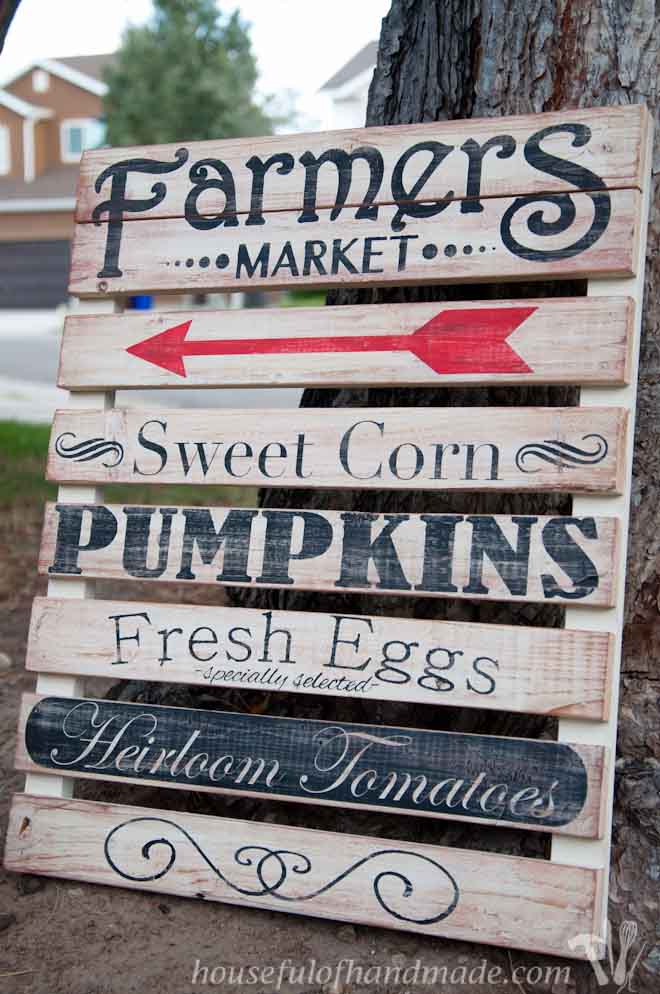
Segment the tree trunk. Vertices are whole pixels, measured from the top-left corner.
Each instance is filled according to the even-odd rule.
[[[383,23],[377,65],[369,95],[367,125],[374,126],[481,116],[496,116],[645,101],[658,119],[657,77],[660,36],[655,0],[395,0]],[[660,391],[660,321],[658,246],[660,224],[656,186],[651,220],[628,584],[628,598],[610,908],[616,946],[619,924],[624,918],[636,921],[646,946],[635,977],[638,991],[657,991],[660,974],[660,947],[658,927],[658,881],[660,877],[660,731],[658,717],[660,674],[653,666],[654,649],[660,650],[660,630],[655,623],[660,606],[660,563],[656,536],[660,533],[660,508],[655,481],[660,473],[660,424],[657,414]],[[286,609],[360,612],[520,624],[560,624],[561,610],[544,606],[491,604],[276,591],[230,591],[235,604]],[[262,506],[352,509],[386,512],[525,513],[568,513],[571,499],[552,496],[423,494],[395,492],[372,493],[264,491]],[[340,720],[373,721],[531,737],[551,733],[553,724],[543,719],[468,710],[279,696],[277,711]],[[302,407],[391,406],[559,405],[576,402],[576,391],[564,388],[524,388],[308,390]],[[442,287],[332,292],[327,301],[334,304],[582,294],[585,283]],[[408,836],[468,847],[540,855],[548,841],[536,834],[484,829],[436,821],[432,828],[401,826]],[[598,989],[589,964],[578,964],[572,969],[579,993]],[[343,814],[343,830],[373,831],[363,815]],[[483,960],[483,947],[468,947],[470,966]],[[535,985],[535,991],[575,989],[548,985]],[[536,963],[540,958],[516,956],[516,962]],[[447,954],[465,944],[447,943]]]
[[[11,24],[12,20],[16,13],[21,0],[0,0],[0,53],[3,49],[5,40]]]

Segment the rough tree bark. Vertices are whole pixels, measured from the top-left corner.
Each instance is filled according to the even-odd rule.
[[[398,124],[477,116],[495,116],[644,101],[658,118],[658,0],[396,0],[384,21],[367,114],[367,125]],[[657,537],[660,532],[660,506],[656,481],[660,472],[660,321],[658,245],[660,230],[656,176],[647,265],[647,286],[629,571],[610,911],[615,940],[622,919],[635,919],[646,945],[636,977],[638,991],[657,991],[660,980],[660,934],[658,892],[660,873],[660,723],[658,717],[660,673],[654,659],[660,650],[660,561]],[[234,602],[251,606],[428,616],[512,623],[560,623],[558,609],[350,596],[312,595],[291,591],[234,591]],[[262,494],[262,505],[414,512],[565,513],[569,505],[560,498],[483,495],[469,496],[268,491]],[[280,711],[334,718],[408,723],[412,725],[532,736],[551,733],[551,725],[543,720],[474,711],[289,698],[274,703]],[[538,387],[523,389],[312,390],[305,393],[302,406],[458,406],[488,404],[555,405],[574,402],[574,391]],[[540,285],[333,292],[327,300],[334,304],[502,296],[530,296],[557,292],[557,288]],[[434,824],[432,841],[538,855],[546,842],[541,837]],[[539,989],[591,991],[598,989],[589,965],[574,967],[572,984]],[[362,818],[345,815],[341,827],[369,831]],[[585,293],[585,283],[562,284],[560,293]],[[478,965],[484,950],[472,946],[468,961]],[[417,825],[412,837],[430,837]]]
[[[0,52],[2,51],[11,22],[17,11],[21,0],[0,0]]]

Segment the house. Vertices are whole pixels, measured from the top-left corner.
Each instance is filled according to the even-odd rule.
[[[365,122],[369,87],[377,61],[378,41],[372,41],[367,44],[343,66],[320,88],[319,93],[325,97],[325,112],[322,127],[328,130],[363,127]]]
[[[70,246],[79,162],[83,150],[103,144],[102,98],[106,90],[103,74],[113,55],[94,55],[41,60],[33,64],[6,83],[0,91],[0,308],[49,308],[66,301]]]

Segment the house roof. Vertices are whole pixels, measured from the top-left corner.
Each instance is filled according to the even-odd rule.
[[[105,69],[114,62],[116,57],[115,53],[104,53],[102,54],[76,56],[56,57],[49,61],[60,64],[98,80],[103,81]]]
[[[1,89],[0,90],[0,105],[24,118],[31,118],[35,119],[51,117],[53,112],[46,108],[36,106]]]
[[[60,204],[59,209],[73,209],[79,170],[79,164],[72,164],[48,170],[37,176],[33,181],[25,183],[22,179],[10,178],[0,179],[0,210],[6,201],[13,202],[5,208],[19,211],[39,208],[44,210],[43,199],[54,200],[53,210],[58,202],[67,201]],[[33,208],[25,203],[32,200],[36,203]]]
[[[98,96],[103,96],[108,89],[102,77],[105,67],[110,64],[114,57],[114,52],[96,55],[84,56],[71,56],[49,59],[40,59],[23,68],[4,83],[4,87],[9,87],[17,80],[32,70],[40,68]]]
[[[343,66],[328,80],[320,87],[320,91],[336,89],[345,84],[357,76],[375,66],[377,60],[378,42],[373,40],[367,44]]]

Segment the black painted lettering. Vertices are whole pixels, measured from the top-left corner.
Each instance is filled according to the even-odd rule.
[[[332,275],[337,275],[341,264],[350,274],[358,274],[358,269],[348,257],[346,253],[355,245],[358,239],[354,238],[345,244],[342,244],[341,238],[333,239],[331,271]]]
[[[196,661],[203,662],[209,662],[219,654],[216,649],[208,655],[200,655],[196,650],[199,645],[218,645],[218,640],[217,633],[208,626],[198,626],[191,634],[188,641],[188,650],[190,654]],[[202,638],[198,633],[209,633],[209,638]]]
[[[514,596],[524,597],[527,591],[531,529],[538,519],[531,516],[513,516],[510,521],[518,527],[516,547],[512,547],[498,524],[492,516],[468,516],[465,520],[471,523],[473,527],[470,557],[470,573],[469,582],[463,589],[464,593],[477,594],[488,594],[489,590],[482,582],[485,556],[489,558],[509,591]]]
[[[379,241],[387,241],[389,236],[373,236],[364,238],[364,244],[362,262],[362,273],[375,274],[384,272],[383,267],[375,268],[371,268],[371,261],[374,256],[382,257],[384,252],[373,249],[373,243]]]
[[[270,253],[270,242],[264,242],[254,260],[251,259],[248,248],[243,242],[238,246],[236,269],[236,278],[240,279],[245,269],[245,275],[250,278],[253,277],[259,268],[258,276],[263,279],[267,277]]]
[[[364,475],[356,474],[351,470],[349,462],[349,452],[352,436],[355,430],[364,425],[370,425],[376,427],[382,439],[384,432],[384,423],[370,420],[361,420],[352,425],[343,435],[340,443],[339,452],[339,457],[342,468],[348,475],[355,479],[369,479],[380,478],[382,475],[382,463],[379,463],[376,469],[371,473]],[[369,442],[369,447],[373,444]]]
[[[399,231],[406,227],[405,217],[420,218],[429,218],[435,216],[447,208],[455,191],[449,190],[442,199],[427,203],[414,202],[417,197],[433,174],[454,147],[434,140],[415,144],[404,152],[393,169],[391,185],[393,198],[398,208],[392,220],[392,230]],[[420,152],[431,152],[431,158],[417,179],[408,190],[404,185],[404,169],[411,159]]]
[[[153,507],[128,506],[122,509],[127,519],[123,555],[123,568],[131,575],[138,578],[156,579],[162,575],[167,568],[173,515],[177,514],[177,508],[160,508],[161,524],[158,540],[158,559],[155,567],[148,566],[151,525],[152,517],[157,509]]]
[[[258,463],[259,469],[263,476],[270,479],[281,477],[285,471],[284,466],[279,473],[273,472],[268,472],[268,462],[271,460],[279,460],[286,459],[287,455],[287,450],[283,443],[277,442],[270,442],[265,445],[261,451],[258,458]],[[272,454],[268,451],[273,447],[277,449],[277,454]]]
[[[183,629],[179,627],[175,627],[175,628],[159,630],[157,634],[161,637],[161,655],[158,660],[161,667],[167,662],[171,662],[173,657],[169,656],[169,640],[172,635],[177,634],[183,634]]]
[[[466,199],[461,200],[461,214],[482,212],[483,208],[480,199],[483,160],[488,151],[497,147],[497,158],[502,159],[510,158],[514,154],[517,144],[511,135],[499,135],[488,140],[482,145],[470,138],[461,146],[461,150],[468,156],[468,167],[466,193]]]
[[[333,537],[332,525],[321,515],[315,512],[278,510],[274,511],[265,510],[261,512],[267,521],[261,574],[257,579],[257,583],[293,585],[294,581],[289,575],[290,562],[322,556],[331,545]],[[297,519],[303,522],[303,531],[300,547],[296,553],[292,551],[293,526]]]
[[[596,540],[598,536],[596,523],[593,517],[582,518],[572,517],[550,519],[543,528],[542,537],[544,548],[551,557],[564,571],[573,582],[574,590],[567,590],[560,586],[552,575],[544,574],[541,578],[545,598],[559,597],[568,600],[583,599],[599,587],[598,571],[592,561],[569,533],[568,527],[572,525],[587,539]]]
[[[64,574],[77,575],[83,573],[78,564],[79,552],[84,551],[96,551],[111,544],[117,534],[117,520],[109,508],[101,505],[87,504],[76,505],[56,504],[55,509],[59,515],[58,525],[52,565],[48,567],[48,574]],[[90,518],[89,538],[85,544],[81,544],[83,520]]]
[[[381,516],[377,514],[346,512],[341,514],[344,525],[344,538],[340,576],[335,583],[335,587],[358,588],[368,588],[373,586],[368,577],[370,561],[374,563],[379,579],[375,586],[380,589],[410,590],[411,586],[405,575],[392,539],[392,532],[403,523],[409,520],[409,514],[387,514],[382,516],[385,523],[376,537],[372,539],[372,526]]]
[[[366,624],[370,633],[373,633],[373,622],[368,618],[334,615],[334,627],[332,641],[331,652],[329,662],[325,664],[328,667],[356,670],[364,670],[368,665],[371,660],[369,656],[364,662],[354,665],[340,664],[336,663],[337,649],[338,645],[348,645],[352,646],[356,655],[359,650],[361,635],[357,633],[355,639],[346,639],[340,637],[340,630],[342,625],[346,622],[350,622]]]
[[[195,576],[191,568],[193,554],[196,545],[202,561],[205,565],[210,565],[219,551],[224,545],[223,568],[216,578],[220,582],[239,582],[248,583],[251,579],[247,572],[247,568],[253,519],[259,513],[255,510],[232,509],[228,512],[221,527],[217,531],[210,511],[205,508],[184,508],[185,526],[182,545],[181,566],[176,579],[194,580]]]
[[[415,586],[416,590],[450,593],[456,592],[458,588],[452,581],[454,547],[456,527],[463,519],[463,515],[422,515],[421,520],[426,524],[422,580]]]
[[[210,230],[222,225],[235,228],[239,223],[237,213],[235,186],[231,170],[222,160],[210,158],[200,160],[192,165],[188,175],[193,184],[185,200],[184,216],[188,223],[197,230]],[[220,190],[226,201],[221,212],[215,215],[201,214],[198,208],[198,199],[209,190]],[[218,174],[219,178],[209,178],[209,168]]]
[[[199,460],[203,475],[205,478],[223,442],[217,441],[212,443],[208,442],[192,442],[182,441],[176,443],[178,448],[182,467],[185,476],[187,477],[196,460]],[[191,459],[188,455],[187,445],[195,447]],[[207,456],[207,444],[209,448],[214,447],[209,459]]]
[[[490,663],[499,672],[499,665],[498,661],[490,657],[484,656],[479,656],[473,660],[472,667],[473,671],[486,681],[486,689],[480,689],[472,683],[470,677],[468,677],[466,683],[469,690],[481,695],[490,695],[496,690],[496,678],[479,667]]]
[[[285,648],[284,655],[277,663],[296,663],[291,657],[292,637],[291,632],[287,629],[282,628],[278,629],[273,629],[272,625],[273,611],[267,611],[262,614],[266,621],[262,653],[259,662],[272,662],[269,654],[271,639],[277,636],[284,636],[285,640]]]
[[[134,641],[139,647],[140,643],[140,631],[139,626],[135,627],[134,635],[125,635],[121,633],[121,620],[131,618],[140,618],[151,624],[148,613],[144,612],[136,612],[134,613],[125,613],[108,616],[108,620],[114,620],[115,636],[116,658],[113,660],[112,665],[125,665],[130,661],[122,659],[121,643],[125,641]]]
[[[167,432],[167,422],[153,419],[144,423],[139,429],[137,438],[138,443],[141,447],[158,455],[160,462],[158,468],[151,470],[147,470],[141,469],[138,465],[137,460],[134,461],[133,472],[139,475],[146,476],[158,475],[162,471],[166,464],[168,459],[167,449],[163,446],[147,438],[145,434],[145,430],[148,426],[157,425],[163,430],[163,434]]]
[[[235,478],[242,478],[248,475],[250,471],[249,465],[243,473],[236,472],[234,468],[234,464],[237,460],[244,459],[251,459],[253,455],[252,447],[247,442],[234,442],[228,448],[225,454],[224,464],[227,474]],[[242,447],[243,452],[239,451]]]
[[[290,241],[286,241],[273,267],[271,275],[273,277],[282,269],[288,270],[292,276],[296,277],[300,276],[297,264],[294,251]]]
[[[305,249],[303,267],[303,276],[310,276],[312,264],[319,275],[327,275],[327,271],[320,261],[327,251],[327,244],[321,240],[307,240],[305,243]]]
[[[250,645],[242,641],[236,637],[235,633],[240,632],[245,632],[251,639],[252,635],[251,629],[237,626],[229,630],[228,635],[228,641],[231,645],[236,646],[244,650],[245,654],[241,656],[234,656],[227,648],[226,653],[228,660],[235,662],[245,662],[251,657],[252,651]]]
[[[132,200],[126,198],[127,175],[133,171],[155,175],[176,171],[187,161],[189,152],[186,148],[179,148],[173,157],[175,161],[171,163],[147,159],[130,159],[111,164],[97,176],[94,186],[96,193],[100,193],[102,186],[111,177],[111,191],[108,199],[96,205],[92,212],[92,221],[99,226],[103,215],[107,215],[108,220],[103,268],[97,274],[98,278],[121,277],[123,273],[119,266],[119,258],[123,225],[124,212],[146,212],[161,203],[166,196],[167,185],[160,181],[151,186],[152,197]]]
[[[263,214],[263,199],[265,175],[272,166],[277,166],[276,172],[280,175],[288,175],[294,167],[295,161],[291,153],[279,153],[271,156],[264,162],[259,156],[253,155],[246,163],[246,167],[253,173],[250,200],[250,211],[245,222],[246,226],[253,225],[262,225],[266,224]]]
[[[305,169],[305,182],[303,198],[303,211],[298,219],[299,223],[314,222],[319,220],[317,208],[318,172],[323,164],[333,164],[337,170],[338,185],[336,198],[330,214],[330,220],[334,221],[339,215],[346,202],[351,187],[354,161],[361,159],[367,163],[370,173],[368,189],[355,215],[356,219],[376,220],[378,215],[378,207],[373,203],[379,191],[384,172],[383,158],[379,150],[371,146],[362,146],[349,153],[337,148],[327,150],[317,157],[310,151],[303,152],[299,160]]]

